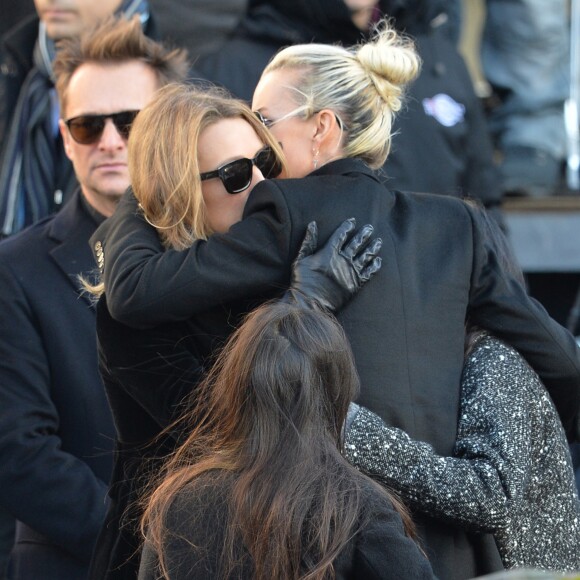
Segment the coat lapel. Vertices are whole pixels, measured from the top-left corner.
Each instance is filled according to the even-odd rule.
[[[93,219],[89,216],[82,204],[80,197],[81,193],[77,192],[55,217],[49,231],[49,238],[54,242],[54,246],[50,253],[52,258],[83,299],[92,304],[90,297],[83,291],[78,277],[82,274],[88,279],[93,280],[96,269],[96,264],[89,246],[89,239],[97,226]]]

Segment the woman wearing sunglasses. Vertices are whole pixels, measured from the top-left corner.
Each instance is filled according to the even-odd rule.
[[[372,223],[383,241],[383,267],[375,279],[338,315],[352,344],[362,387],[358,402],[415,439],[430,443],[439,455],[451,456],[456,438],[466,317],[516,348],[539,374],[552,397],[569,438],[576,438],[580,400],[580,354],[572,336],[548,316],[544,309],[528,296],[521,282],[501,267],[493,241],[487,235],[481,212],[460,200],[439,196],[399,193],[385,188],[372,169],[382,167],[390,148],[392,116],[401,109],[403,88],[416,75],[420,64],[413,46],[383,22],[370,42],[350,48],[316,44],[292,46],[279,52],[266,68],[254,94],[253,104],[285,151],[290,179],[267,180],[258,184],[248,197],[242,220],[225,233],[194,244],[186,252],[165,251],[155,231],[134,216],[136,203],[126,196],[116,214],[93,239],[105,243],[106,258],[104,272],[110,314],[130,325],[143,328],[182,319],[221,305],[275,295],[288,284],[291,264],[308,221],[317,220],[321,240],[325,240],[341,220],[354,215],[359,223]],[[471,536],[465,529],[438,519],[422,518],[420,532],[437,575],[442,578],[469,578],[502,566],[492,536]]]
[[[97,305],[97,320],[100,367],[117,430],[115,468],[109,492],[110,506],[95,551],[91,568],[91,578],[136,578],[141,540],[138,527],[141,510],[138,504],[148,473],[155,473],[164,457],[172,453],[184,433],[175,428],[168,432],[162,431],[185,409],[188,396],[195,400],[197,384],[211,362],[212,356],[238,324],[240,316],[252,308],[255,301],[209,308],[185,321],[160,326],[146,331],[133,329],[110,318],[104,294]],[[172,85],[159,90],[151,103],[135,118],[129,139],[128,160],[134,191],[142,206],[138,213],[154,224],[167,247],[182,250],[189,247],[197,240],[220,235],[241,219],[244,206],[252,187],[265,178],[278,175],[283,168],[281,147],[247,106],[215,90],[200,91],[192,86]],[[353,235],[354,223],[346,222],[338,231],[328,253],[326,273],[338,276],[335,281],[329,277],[333,307],[348,298],[380,265],[375,257],[381,243],[369,240],[372,229],[364,226],[358,235]],[[321,259],[320,253],[309,256],[316,244],[310,228],[300,262],[302,283],[308,275],[303,265],[309,259]],[[309,291],[304,285],[294,284],[292,293]]]

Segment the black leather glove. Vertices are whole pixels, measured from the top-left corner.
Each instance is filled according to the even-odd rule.
[[[382,244],[381,238],[371,239],[373,227],[367,224],[355,232],[356,222],[352,217],[340,225],[321,249],[317,251],[318,230],[316,222],[311,222],[308,227],[298,255],[293,265],[291,286],[283,297],[284,300],[291,301],[309,307],[316,305],[334,312],[340,310],[381,267],[381,258],[377,256]]]

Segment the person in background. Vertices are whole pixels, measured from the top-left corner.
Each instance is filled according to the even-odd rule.
[[[421,72],[407,91],[406,105],[400,112],[394,124],[395,135],[392,150],[383,168],[386,184],[389,188],[410,191],[433,193],[477,199],[504,230],[505,224],[501,208],[502,194],[498,171],[494,161],[493,146],[482,103],[476,94],[465,61],[450,37],[447,11],[450,7],[445,3],[415,0],[416,11],[402,10],[395,20],[396,26],[414,38],[422,61]]]
[[[512,0],[508,2],[500,0],[485,0],[486,17],[481,49],[482,70],[493,89],[495,98],[489,112],[489,125],[500,155],[500,172],[502,189],[505,194],[535,197],[553,195],[560,191],[567,146],[564,119],[564,103],[570,92],[570,23],[569,0]]]
[[[183,78],[186,70],[185,56],[179,51],[173,53],[145,37],[139,21],[110,21],[82,38],[76,37],[64,45],[54,63],[62,115],[59,126],[80,186],[61,212],[0,243],[0,462],[1,508],[18,520],[9,569],[10,579],[85,580],[92,551],[106,511],[106,492],[111,474],[114,427],[97,365],[94,309],[78,279],[79,274],[90,275],[95,265],[87,242],[97,226],[113,213],[120,197],[129,184],[127,165],[127,137],[134,117],[162,84]]]
[[[59,209],[72,195],[78,185],[72,166],[65,152],[58,126],[59,104],[54,86],[55,78],[53,67],[57,42],[63,39],[76,37],[85,29],[94,25],[100,20],[115,13],[127,17],[138,15],[147,34],[154,34],[147,0],[35,0],[36,14],[26,18],[5,34],[2,39],[0,71],[0,227],[0,237],[5,237],[16,232]]]
[[[218,50],[236,27],[247,9],[248,0],[221,0],[217,2],[213,0],[150,0],[151,6],[154,12],[160,35],[165,41],[186,48],[192,60],[211,52]]]

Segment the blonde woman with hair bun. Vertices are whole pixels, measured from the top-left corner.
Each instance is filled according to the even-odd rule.
[[[295,117],[304,121],[315,120],[320,112],[333,112],[335,122],[329,129],[336,138],[314,139],[311,163],[293,164],[292,154],[289,159],[291,177],[301,177],[309,173],[314,166],[336,157],[359,157],[372,169],[378,169],[384,164],[390,149],[393,117],[401,109],[405,86],[416,77],[420,69],[420,60],[410,39],[399,35],[384,21],[370,42],[349,48],[328,44],[295,45],[280,51],[266,67],[254,95],[253,108],[263,114],[266,126],[272,127]],[[279,100],[263,113],[263,99]],[[287,103],[294,107],[287,111]],[[279,132],[273,129],[275,136]]]
[[[317,221],[319,242],[323,244],[342,221],[353,216],[359,224],[373,224],[374,234],[382,238],[382,269],[337,315],[351,344],[362,386],[357,402],[378,415],[384,422],[431,446],[438,455],[451,456],[456,441],[466,317],[520,352],[547,387],[570,441],[577,438],[580,401],[580,352],[572,336],[529,296],[519,279],[504,268],[480,209],[457,198],[387,190],[376,171],[389,154],[393,118],[404,104],[405,84],[416,76],[421,64],[412,43],[383,20],[369,42],[346,48],[315,44],[296,45],[279,51],[265,70],[255,90],[252,108],[284,151],[288,170],[280,178],[259,181],[248,196],[241,220],[225,232],[195,242],[185,251],[166,250],[154,228],[138,217],[136,201],[128,194],[113,217],[98,230],[92,241],[102,243],[106,255],[104,271],[108,309],[113,318],[138,329],[187,319],[215,308],[236,307],[280,295],[290,282],[291,267],[309,222]],[[501,566],[498,554],[480,565],[494,539],[481,533],[476,536],[447,520],[418,516],[420,538],[438,578],[469,578]]]

